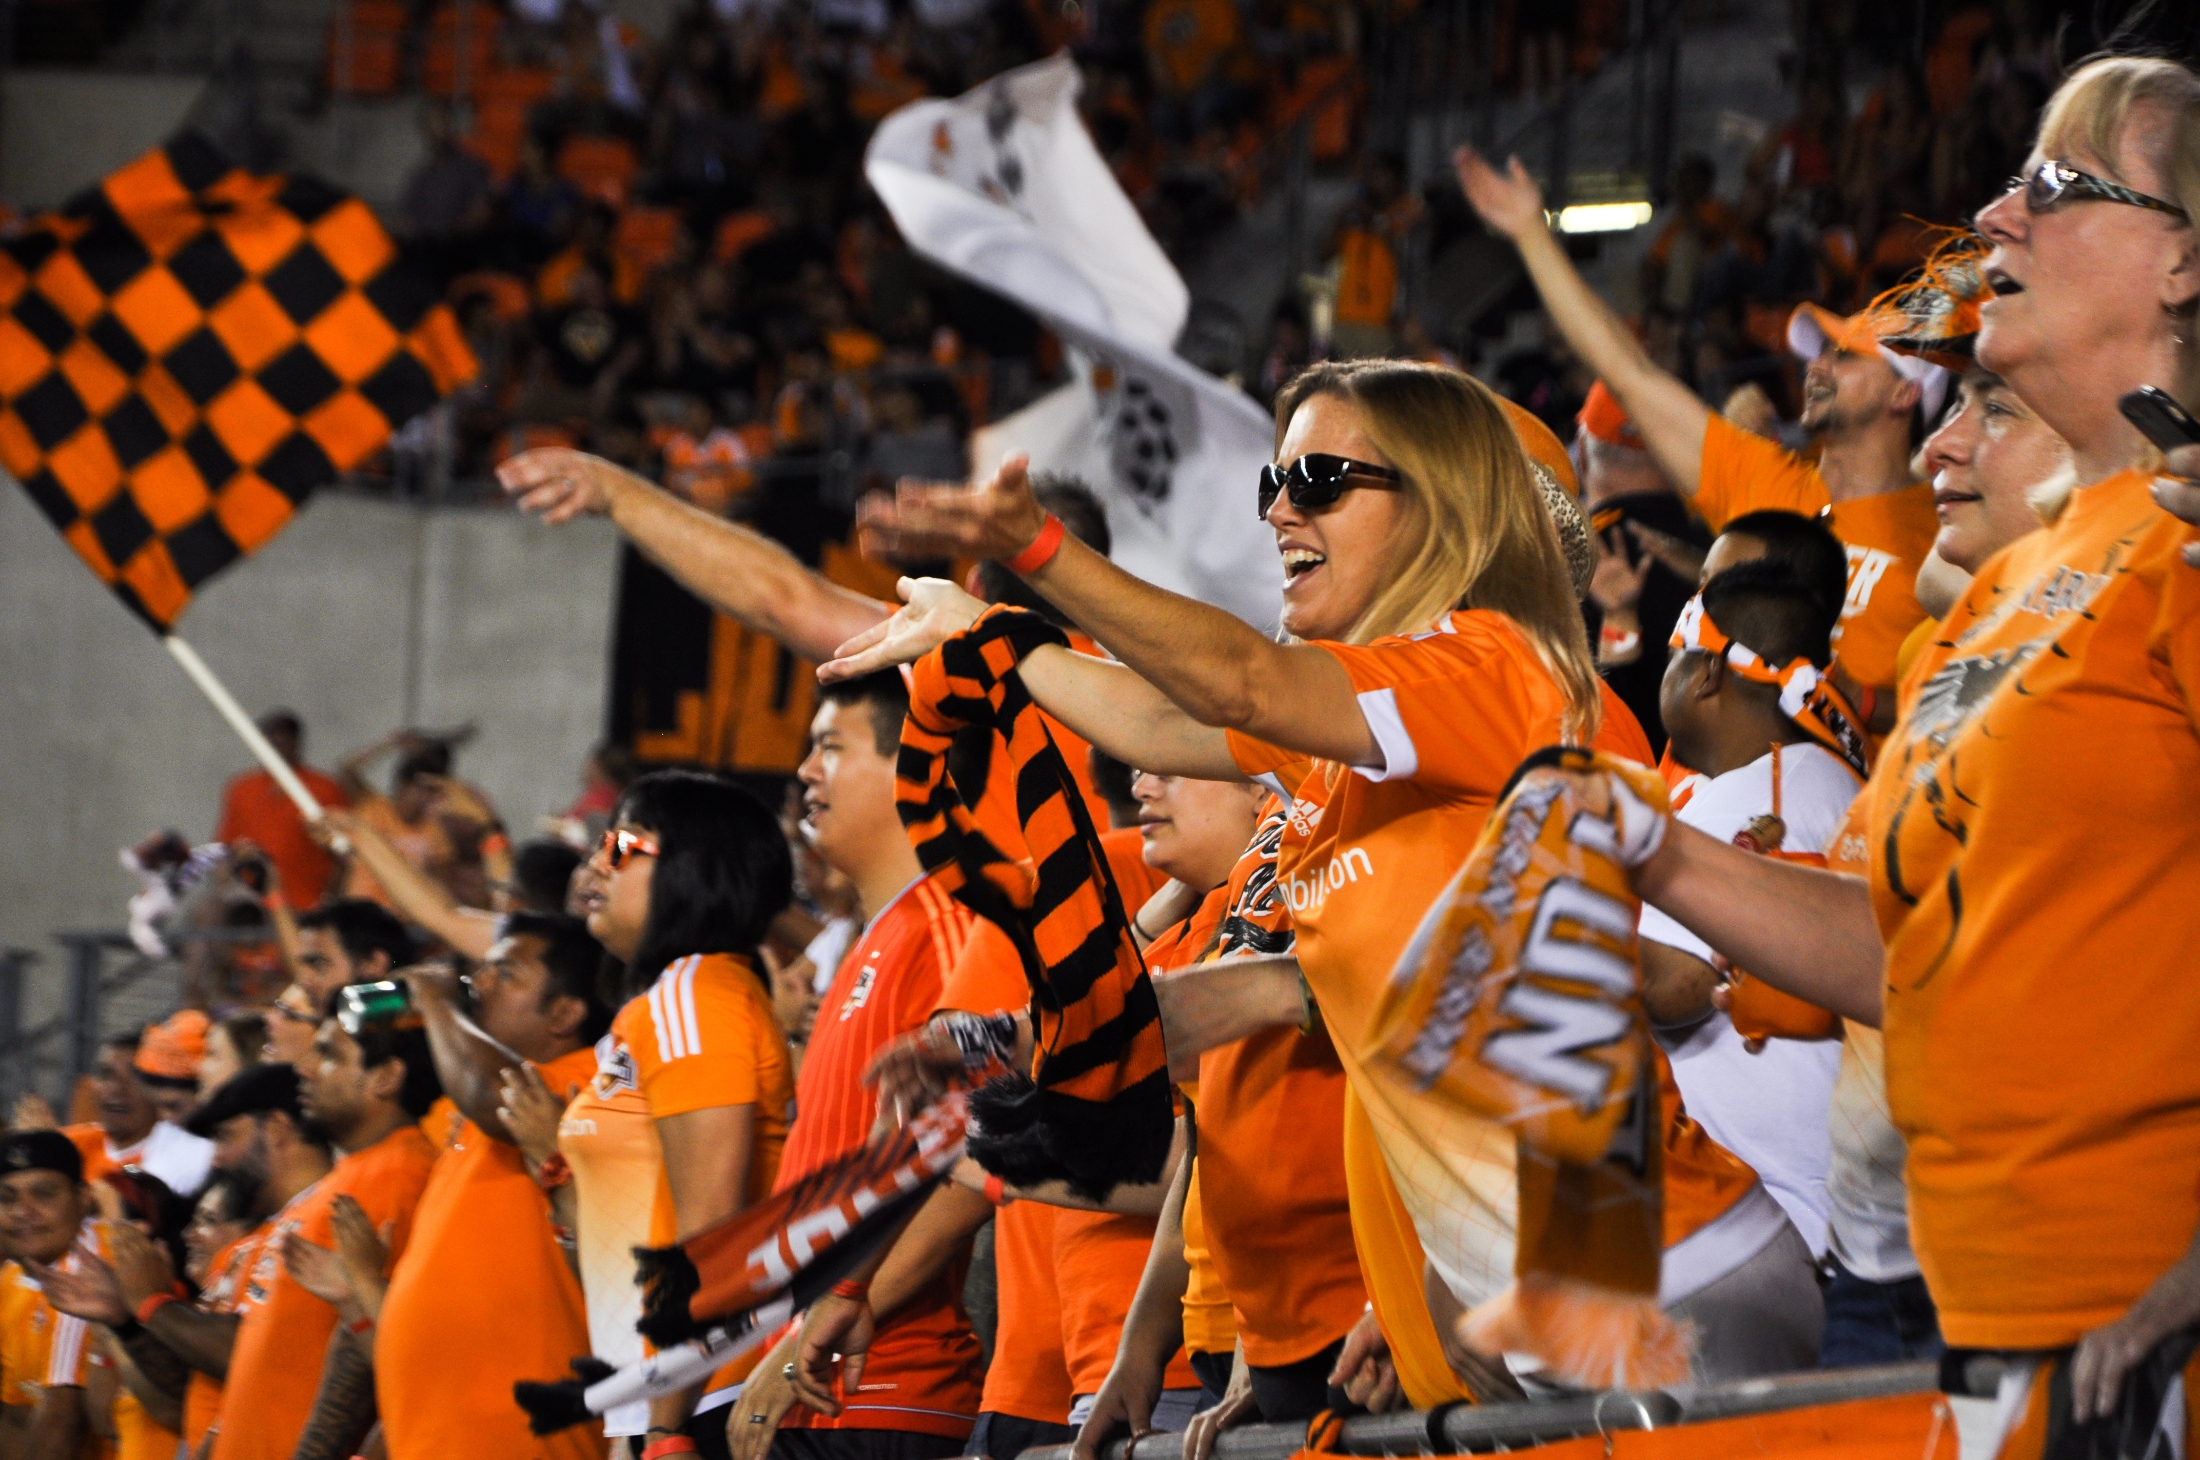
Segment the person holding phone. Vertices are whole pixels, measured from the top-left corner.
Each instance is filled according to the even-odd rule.
[[[2200,533],[2159,504],[2187,505],[2186,488],[2160,477],[2166,459],[2121,413],[2120,399],[2149,382],[2184,400],[2199,396],[2200,75],[2171,61],[2100,59],[2076,70],[2051,100],[2023,174],[1976,221],[1991,246],[1977,357],[2069,444],[2077,488],[2057,521],[1987,559],[1906,680],[1904,713],[1867,786],[1869,881],[1772,863],[1674,826],[1637,875],[1644,896],[1766,982],[1885,1032],[1888,1103],[1907,1145],[1911,1231],[1950,1346],[2011,1353],[2012,1454],[2051,1453],[2070,1427],[2107,1416],[2137,1432],[2188,1429],[2183,1410],[2158,1415],[2130,1377],[2152,1364],[2156,1396],[2185,1360],[2168,1342],[2200,1318],[2200,1073],[2188,1056],[2200,1027],[2188,956],[2200,930],[2191,869],[2200,859],[2200,821],[2189,813],[2200,750]]]

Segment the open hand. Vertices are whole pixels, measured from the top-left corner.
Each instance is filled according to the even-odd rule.
[[[339,1255],[333,1249],[310,1242],[295,1232],[285,1238],[282,1255],[286,1270],[292,1279],[315,1297],[340,1308],[357,1298]]]
[[[890,617],[839,646],[833,659],[818,667],[818,680],[827,685],[896,665],[913,662],[972,624],[984,611],[987,605],[947,580],[902,578],[896,586],[906,605]]]
[[[395,1220],[385,1223],[379,1230],[356,1199],[348,1195],[337,1196],[331,1210],[332,1227],[337,1241],[336,1250],[351,1288],[370,1317],[377,1315],[386,1289]]]
[[[168,1250],[134,1225],[119,1223],[110,1226],[107,1233],[112,1265],[124,1299],[133,1312],[150,1297],[174,1290],[176,1276]]]
[[[874,1090],[877,1112],[876,1132],[895,1129],[944,1096],[966,1073],[965,1062],[956,1041],[941,1022],[937,1019],[887,1045],[873,1059],[861,1079]]]
[[[126,1323],[135,1309],[129,1304],[113,1269],[86,1245],[79,1244],[75,1252],[77,1260],[73,1271],[22,1259],[22,1266],[38,1281],[49,1304],[58,1311],[92,1322],[108,1324]]]
[[[48,1130],[58,1128],[58,1121],[50,1104],[44,1097],[34,1094],[23,1094],[16,1099],[10,1114],[8,1129],[16,1131]]]
[[[1631,565],[1624,543],[1620,539],[1620,529],[1615,527],[1597,536],[1598,556],[1587,594],[1608,619],[1615,614],[1637,610],[1650,572],[1657,560],[1647,552]]]
[[[494,470],[500,484],[521,510],[541,517],[546,524],[559,525],[581,516],[607,514],[626,474],[609,461],[569,448],[545,447],[525,451],[499,464]]]
[[[902,480],[891,499],[877,494],[859,504],[858,519],[865,551],[878,556],[1007,559],[1032,545],[1045,524],[1045,511],[1037,502],[1028,478],[1029,457],[1017,452],[1006,457],[992,477],[969,486]]]
[[[1467,199],[1488,227],[1516,243],[1532,232],[1545,227],[1542,192],[1517,156],[1510,158],[1504,171],[1500,172],[1470,146],[1461,145],[1453,154],[1455,171]]]

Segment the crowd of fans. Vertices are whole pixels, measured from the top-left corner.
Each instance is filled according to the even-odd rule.
[[[473,441],[520,509],[557,523],[597,513],[717,611],[823,668],[821,699],[787,803],[602,748],[551,834],[514,843],[487,799],[452,775],[461,732],[405,731],[318,775],[295,715],[262,726],[328,810],[308,823],[261,771],[230,785],[215,848],[158,838],[130,855],[168,894],[154,933],[267,932],[197,943],[188,1010],[109,1045],[70,1118],[25,1100],[0,1147],[0,1455],[57,1460],[104,1441],[132,1460],[520,1455],[922,1460],[1181,1428],[1195,1460],[1232,1424],[1578,1394],[1616,1372],[1543,1340],[1574,1293],[1527,1291],[1553,1227],[1527,1213],[1516,1133],[1427,1071],[1441,1013],[1401,1059],[1388,1000],[1477,885],[1454,881],[1489,823],[1533,820],[1516,768],[1557,742],[1626,893],[1627,1015],[1643,1024],[1639,1173],[1658,1172],[1660,1264],[1630,1321],[1674,1347],[1623,1372],[1706,1382],[1979,1349],[2003,1356],[2006,1456],[2059,1454],[2090,1423],[2183,1436],[2200,1296],[2200,1159],[2184,951],[2194,939],[2200,574],[2200,451],[2141,439],[2118,406],[2139,385],[2200,398],[2200,76],[2170,61],[2105,60],[2049,80],[2026,36],[1988,26],[1843,124],[1836,89],[1806,80],[1799,119],[1767,139],[1736,208],[1690,163],[1629,322],[1580,276],[1526,172],[1461,151],[1457,182],[1482,225],[1516,245],[1554,334],[1593,385],[1550,426],[1439,357],[1275,361],[1278,460],[1257,485],[1286,570],[1281,642],[1112,567],[1105,514],[1084,486],[1012,460],[986,481],[863,498],[862,472],[959,478],[958,433],[1011,398],[976,358],[978,305],[918,271],[852,181],[864,105],[962,82],[1050,42],[1042,16],[847,11],[694,19],[656,60],[589,13],[492,30],[496,65],[536,47],[562,79],[527,112],[506,186],[451,142],[415,181],[411,229],[450,257],[485,362]],[[512,1385],[644,1358],[634,1249],[695,1237],[838,1160],[967,1075],[985,1038],[1028,1039],[1030,929],[987,922],[920,863],[895,797],[938,648],[1013,624],[1018,675],[1066,760],[1154,986],[1180,1130],[1158,1180],[1092,1191],[961,1163],[862,1271],[704,1383],[533,1438]],[[977,562],[967,585],[921,579],[900,609],[830,582],[722,510],[770,460],[821,460],[857,442],[844,504],[887,560]],[[1147,21],[1153,75],[1096,65],[1087,100],[1125,178],[1145,146],[1179,161],[1279,102],[1227,68],[1167,70],[1193,44]],[[1018,774],[1031,748],[985,738],[949,756],[975,824],[1012,853],[1041,839]],[[1394,311],[1340,320],[1339,351],[1412,350],[1418,327]],[[1976,238],[1931,246],[1902,219],[1913,206],[1976,211]],[[1268,30],[1349,57],[1352,26],[1290,9]],[[984,1338],[964,1299],[975,1235],[990,1225],[994,1287]],[[1364,232],[1421,226],[1394,181],[1372,175]],[[625,162],[578,181],[573,148]]]

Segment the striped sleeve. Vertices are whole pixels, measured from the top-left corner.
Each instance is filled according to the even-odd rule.
[[[44,1382],[47,1387],[80,1387],[84,1385],[89,1364],[89,1326],[85,1320],[56,1312]]]
[[[760,979],[744,960],[723,953],[683,957],[668,965],[643,1000],[648,1028],[628,1032],[638,1083],[654,1119],[705,1109],[757,1103],[761,1096],[760,1043],[767,1031],[776,1039],[776,1025]]]

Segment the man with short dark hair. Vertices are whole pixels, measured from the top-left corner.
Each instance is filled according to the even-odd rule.
[[[346,985],[386,979],[394,969],[410,964],[416,955],[412,939],[396,916],[377,902],[352,897],[309,912],[298,919],[298,945],[292,983],[277,999],[270,1012],[267,1060],[303,1065],[333,993]]]
[[[335,1247],[334,1209],[341,1198],[357,1203],[368,1229],[386,1236],[392,1258],[401,1256],[436,1153],[416,1123],[439,1094],[427,1040],[421,1028],[360,1024],[355,1034],[333,1016],[321,1023],[309,1059],[297,1069],[303,1118],[322,1130],[341,1155],[327,1177],[278,1215],[252,1269],[251,1284],[265,1294],[244,1309],[230,1361],[214,1460],[339,1460],[354,1453],[372,1419],[372,1364],[356,1336],[338,1325],[336,1309],[300,1284],[286,1246],[293,1240],[328,1249]]]
[[[580,920],[560,914],[517,912],[472,977],[472,1016],[463,1011],[458,982],[445,967],[421,964],[401,975],[412,990],[442,1084],[466,1119],[449,1150],[438,1162],[416,1212],[413,1233],[382,1301],[371,1342],[380,1415],[389,1460],[434,1460],[468,1451],[551,1460],[601,1460],[602,1438],[589,1426],[533,1438],[512,1395],[515,1382],[555,1376],[590,1343],[582,1292],[563,1250],[574,1234],[555,1230],[542,1193],[500,1117],[502,1079],[524,1061],[559,1099],[596,1073],[595,1043],[609,1029],[612,1013],[595,991],[603,951]]]
[[[224,843],[249,842],[260,849],[274,868],[285,894],[297,908],[312,908],[320,903],[336,871],[336,859],[309,834],[303,814],[267,770],[257,766],[234,777],[225,788],[215,839]],[[323,809],[348,807],[349,799],[334,779],[303,763],[304,727],[296,712],[286,709],[269,710],[256,724]]]
[[[205,1185],[212,1163],[212,1144],[162,1119],[158,1107],[134,1067],[142,1037],[128,1033],[106,1040],[92,1078],[98,1112],[96,1122],[63,1129],[81,1153],[86,1181],[94,1182],[129,1165],[143,1169],[181,1196],[193,1196]]]
[[[91,1355],[88,1326],[82,1319],[57,1312],[31,1269],[67,1263],[77,1242],[96,1240],[95,1214],[77,1146],[58,1131],[34,1130],[0,1136],[0,1248],[10,1260],[0,1271],[0,1453],[26,1460],[71,1460],[92,1429],[85,1391]]]
[[[1681,616],[1664,681],[1663,710],[1675,757],[1701,774],[1675,788],[1676,818],[1711,835],[1821,867],[1860,783],[1847,761],[1794,718],[1806,680],[1827,666],[1836,607],[1782,563],[1767,557],[1715,573]],[[1831,1155],[1828,1113],[1839,1062],[1838,1042],[1777,1040],[1757,1054],[1748,1053],[1728,1016],[1712,1008],[1711,991],[1721,981],[1709,947],[1661,912],[1646,907],[1640,925],[1645,1010],[1666,1049],[1688,1110],[1718,1142],[1750,1164],[1791,1219],[1814,1258],[1825,1251],[1829,1203],[1824,1186]],[[1817,1327],[1812,1323],[1807,1351],[1791,1355],[1816,1363]]]
[[[777,1189],[783,1190],[868,1141],[876,1103],[862,1076],[879,1050],[927,1022],[969,930],[969,915],[927,878],[901,827],[893,798],[900,731],[909,696],[899,673],[891,670],[827,686],[811,727],[811,750],[797,771],[804,789],[804,834],[823,859],[853,882],[865,924],[820,1005],[796,1087],[796,1113],[780,1164]],[[733,1460],[795,1460],[939,1460],[959,1453],[977,1416],[982,1354],[960,1297],[972,1233],[991,1211],[982,1197],[944,1186],[910,1222],[870,1286],[879,1326],[858,1391],[844,1394],[837,1415],[822,1415],[796,1404],[786,1371],[798,1348],[793,1332],[764,1357],[724,1416],[712,1411],[693,1423],[721,1430]]]

